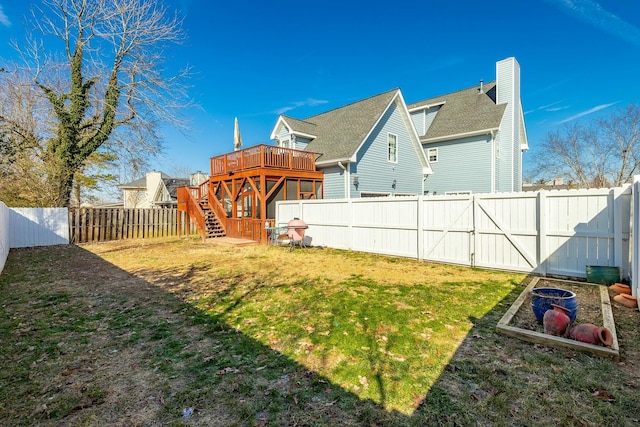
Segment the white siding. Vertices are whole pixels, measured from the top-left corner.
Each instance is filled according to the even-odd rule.
[[[62,244],[69,244],[68,208],[11,208],[9,216],[9,242],[11,248],[55,245]]]

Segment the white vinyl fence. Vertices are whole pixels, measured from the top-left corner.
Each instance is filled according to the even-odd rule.
[[[9,252],[10,247],[9,240],[9,209],[4,203],[0,201],[0,273],[3,269]]]
[[[69,244],[68,208],[9,208],[0,200],[0,272],[3,270],[10,248],[45,246],[63,244]]]
[[[62,244],[69,244],[68,208],[9,208],[9,244],[11,248],[55,245]]]
[[[633,203],[631,211],[632,236],[631,239],[631,260],[632,267],[631,271],[632,283],[632,293],[636,298],[640,297],[639,286],[640,288],[640,231],[640,176],[634,176],[633,189]]]
[[[630,277],[630,226],[632,193],[630,185],[622,188],[590,190],[574,190],[444,196],[285,201],[277,202],[277,223],[282,224],[295,217],[302,219],[309,227],[306,234],[312,245],[415,258],[422,260],[557,276],[586,277],[586,265],[611,266],[620,267],[622,277]]]

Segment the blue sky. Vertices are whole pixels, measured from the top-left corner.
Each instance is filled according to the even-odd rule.
[[[190,64],[196,71],[192,96],[201,107],[186,112],[193,122],[193,134],[188,138],[167,130],[165,155],[153,166],[169,173],[176,168],[208,171],[208,158],[232,150],[234,117],[238,117],[245,147],[260,143],[272,143],[269,137],[279,113],[302,118],[398,87],[409,103],[476,85],[480,79],[495,80],[495,62],[514,55],[521,66],[521,93],[531,151],[524,154],[525,172],[531,169],[544,134],[565,124],[607,115],[631,103],[640,103],[640,0],[502,0],[478,2],[469,0],[393,1],[256,1],[166,0],[184,15],[188,41],[182,46],[166,52],[172,64]],[[24,39],[23,22],[32,0],[0,0],[0,57],[15,55],[7,41]]]

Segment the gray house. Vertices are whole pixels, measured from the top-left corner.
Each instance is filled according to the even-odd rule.
[[[522,151],[528,148],[520,97],[520,68],[514,57],[496,63],[496,81],[476,86],[456,92],[407,105],[399,88],[320,114],[300,120],[281,115],[278,119],[271,136],[278,146],[315,152],[319,154],[315,165],[324,172],[324,198],[340,198],[407,195],[521,191]]]

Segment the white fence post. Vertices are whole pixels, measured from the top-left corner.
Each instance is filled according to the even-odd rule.
[[[640,175],[636,175],[633,180],[632,193],[631,213],[632,219],[631,227],[632,241],[630,250],[632,251],[631,262],[632,295],[638,297],[638,291],[640,275],[640,249],[640,213]]]
[[[612,199],[614,235],[613,245],[614,249],[614,266],[622,266],[621,271],[622,276],[626,272],[622,262],[622,237],[623,239],[622,230],[622,199],[621,195],[622,191],[618,187],[610,190],[610,196]]]
[[[9,237],[9,210],[5,204],[0,201],[0,272],[2,271],[6,262],[10,248]]]
[[[424,260],[424,222],[423,218],[424,212],[424,196],[419,196],[416,201],[417,205],[417,222],[416,226],[417,244],[417,260]]]
[[[537,261],[539,266],[538,273],[544,276],[547,276],[548,266],[548,247],[547,243],[548,223],[548,212],[546,192],[544,189],[538,192],[537,215],[538,226],[537,247],[538,245]]]
[[[348,245],[348,249],[352,250],[354,247],[353,224],[353,216],[354,212],[353,207],[353,203],[351,198],[347,199],[348,204],[347,225],[347,230],[348,240],[347,238]]]
[[[469,231],[470,247],[471,252],[470,257],[470,266],[475,268],[477,260],[476,259],[479,252],[479,246],[478,248],[479,239],[477,233],[477,229],[480,223],[479,218],[480,212],[478,195],[469,195],[472,199],[472,217],[471,230]]]

